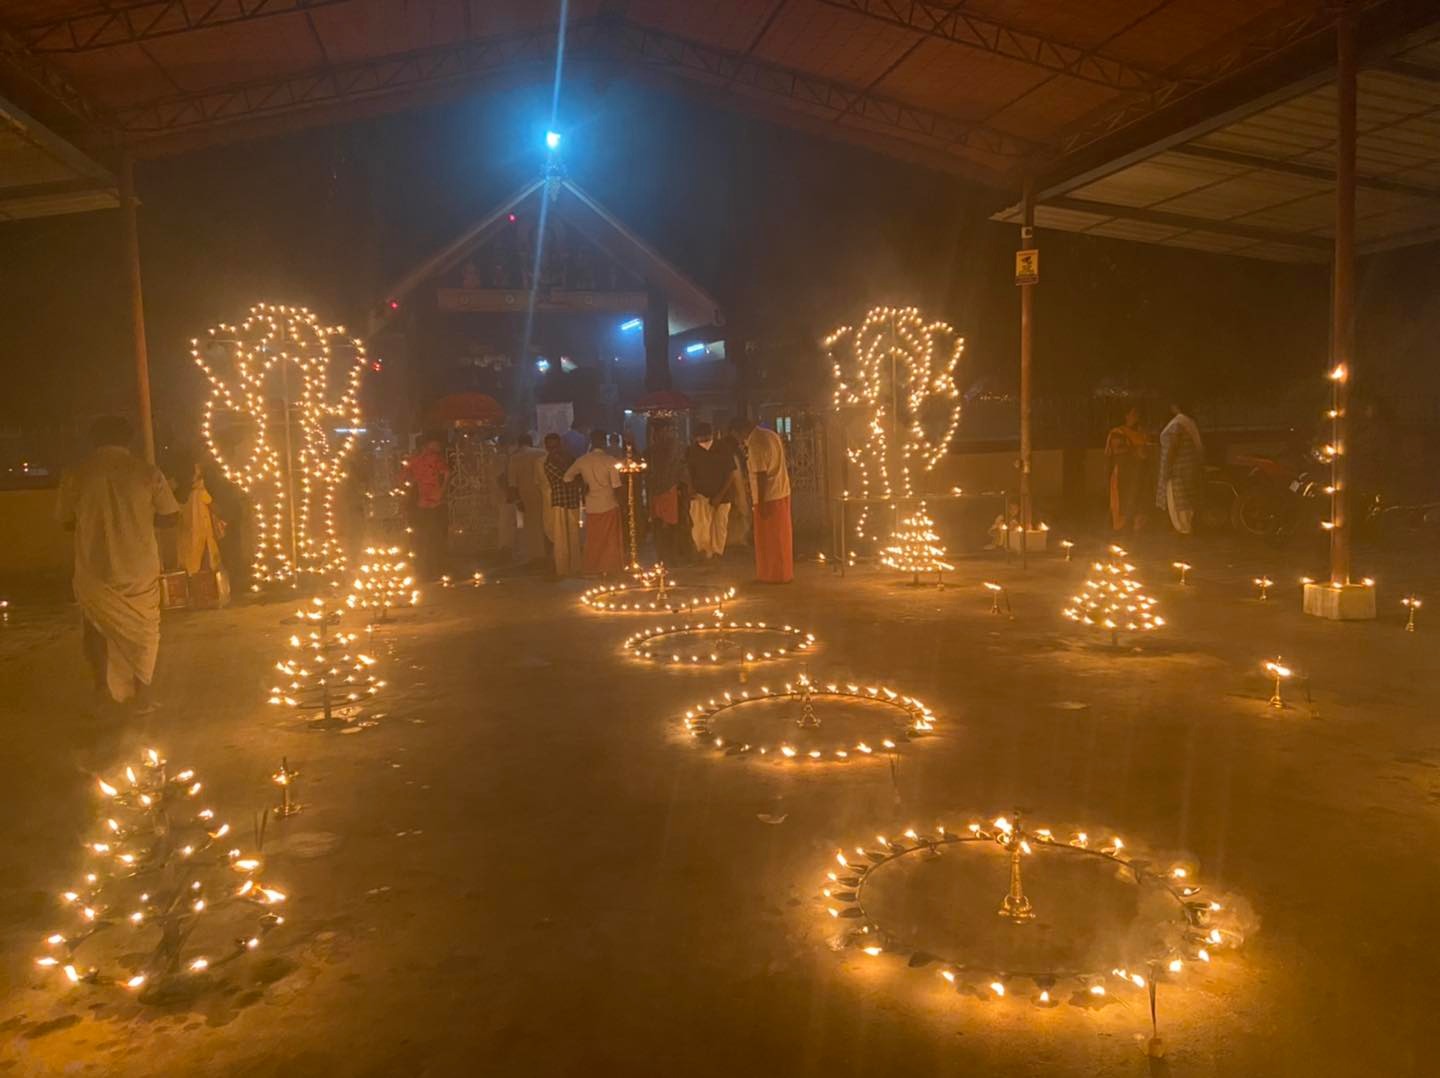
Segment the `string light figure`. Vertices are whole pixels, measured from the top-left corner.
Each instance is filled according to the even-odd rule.
[[[323,326],[315,314],[301,306],[255,304],[240,324],[221,323],[191,342],[191,355],[211,385],[202,413],[202,433],[206,446],[228,480],[240,487],[254,503],[258,534],[252,570],[253,591],[269,583],[299,586],[303,578],[336,581],[344,569],[344,554],[337,537],[336,493],[361,426],[357,393],[367,362],[362,340],[347,336],[344,326]]]
[[[894,958],[910,969],[938,969],[938,980],[962,993],[994,1000],[1011,998],[1045,1010],[1059,1005],[1063,981],[1073,985],[1072,1003],[1094,1007],[1107,998],[1111,989],[1150,993],[1156,981],[1180,985],[1192,972],[1207,967],[1219,952],[1240,947],[1245,938],[1239,915],[1225,904],[1205,897],[1191,865],[1169,865],[1131,850],[1119,837],[1096,843],[1087,832],[1074,832],[1067,840],[1046,827],[1027,827],[1017,811],[1011,819],[1001,815],[988,824],[973,820],[962,830],[949,830],[942,823],[928,833],[909,827],[900,836],[876,835],[873,842],[837,851],[819,890],[829,919],[848,927],[841,942],[874,959]],[[1046,968],[1040,963],[995,969],[966,953],[936,954],[913,937],[913,924],[887,925],[885,911],[909,906],[874,902],[870,894],[889,878],[902,887],[906,878],[892,873],[917,859],[935,860],[972,855],[994,844],[1007,853],[1008,887],[997,913],[1024,932],[1039,914],[1026,894],[1020,865],[1033,860],[1029,874],[1043,873],[1046,863],[1090,864],[1104,876],[1134,886],[1148,897],[1130,904],[1144,923],[1137,931],[1116,936],[1117,941],[1149,941],[1136,969],[1102,960],[1097,969],[1073,968],[1069,948],[1060,947],[1065,968]]]
[[[1285,665],[1281,657],[1277,656],[1274,660],[1268,660],[1263,665],[1263,669],[1273,680],[1273,690],[1272,695],[1268,702],[1270,707],[1282,710],[1285,706],[1282,695],[1282,683],[1294,675],[1291,668]]]
[[[698,743],[714,747],[730,755],[776,756],[787,760],[843,762],[853,758],[873,756],[878,752],[896,753],[900,741],[930,733],[934,729],[935,715],[928,706],[916,698],[881,685],[861,685],[857,683],[819,683],[805,673],[776,689],[764,685],[755,690],[726,691],[688,708],[682,719],[685,729]],[[814,705],[821,700],[859,701],[894,713],[893,734],[879,739],[877,746],[864,739],[827,749],[816,748],[806,749],[785,738],[775,742],[758,743],[726,737],[715,729],[716,716],[755,703],[782,700],[794,700],[801,705],[793,720],[796,727],[813,731],[821,725]]]
[[[882,563],[888,567],[912,575],[911,584],[919,585],[921,574],[936,573],[936,582],[943,585],[943,572],[953,570],[953,565],[946,561],[947,552],[934,528],[934,522],[927,513],[925,502],[921,501],[917,510],[903,519],[891,537],[890,545],[885,548],[881,558]]]
[[[346,720],[353,709],[384,687],[385,682],[377,679],[372,671],[377,661],[357,648],[358,635],[336,629],[341,614],[318,596],[307,609],[296,610],[303,629],[289,637],[290,654],[276,663],[281,682],[271,688],[268,702],[273,705],[316,712],[315,721],[331,724]]]
[[[82,880],[61,896],[66,924],[47,935],[37,967],[59,973],[71,984],[116,985],[137,993],[217,968],[257,948],[263,937],[285,920],[274,911],[288,896],[261,879],[264,864],[259,854],[243,854],[228,824],[218,822],[212,809],[195,807],[204,786],[189,768],[171,774],[161,753],[151,748],[111,781],[97,780],[103,819],[94,837],[85,844],[86,862]],[[246,927],[236,937],[237,914]]]
[[[1062,612],[1065,617],[1089,627],[1108,632],[1112,645],[1118,645],[1120,632],[1148,632],[1165,626],[1165,620],[1156,613],[1157,601],[1145,593],[1143,587],[1133,576],[1136,567],[1127,561],[1127,552],[1119,546],[1111,545],[1108,560],[1093,562],[1082,592],[1073,596]]]
[[[946,451],[959,425],[960,395],[954,374],[963,352],[964,342],[945,322],[926,322],[917,308],[881,306],[870,310],[858,329],[846,325],[835,330],[823,341],[835,379],[834,409],[857,408],[867,413],[865,440],[846,451],[850,461],[857,466],[861,487],[861,510],[855,526],[856,537],[865,538],[870,499],[903,500],[914,498],[916,476],[933,470]]]
[[[1401,600],[1402,604],[1408,609],[1408,615],[1405,627],[1405,631],[1414,633],[1416,631],[1415,622],[1416,611],[1421,607],[1422,601],[1412,593]]]
[[[419,604],[420,593],[415,583],[410,556],[399,547],[365,547],[363,559],[355,568],[351,591],[345,602],[350,608],[368,611],[375,621],[385,621],[391,609],[399,606]]]

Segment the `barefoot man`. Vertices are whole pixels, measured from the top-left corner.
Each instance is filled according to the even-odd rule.
[[[793,577],[792,528],[790,506],[791,491],[783,439],[774,431],[758,426],[752,419],[741,417],[732,421],[731,430],[746,449],[754,516],[754,538],[757,580],[767,583],[789,583]]]

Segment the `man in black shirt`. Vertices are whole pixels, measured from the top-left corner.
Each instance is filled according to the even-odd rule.
[[[685,468],[688,478],[692,538],[697,552],[702,559],[721,556],[725,550],[736,471],[735,457],[715,442],[711,425],[700,421],[694,428],[694,441],[685,450]]]

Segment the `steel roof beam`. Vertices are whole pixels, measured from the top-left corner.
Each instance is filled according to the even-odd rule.
[[[1135,90],[1148,86],[1161,78],[1158,74],[1086,48],[1027,31],[965,11],[962,7],[918,0],[818,0],[828,6],[857,13],[875,21],[917,32],[921,35],[1025,63],[1044,70],[1118,90]]]
[[[1067,196],[1045,199],[1042,206],[1105,217],[1178,228],[1183,230],[1213,233],[1262,242],[1270,242],[1311,249],[1330,251],[1333,245],[1331,240],[1313,235],[1292,233],[1233,221],[1201,218],[1172,212],[1117,205]]]
[[[201,3],[184,0],[143,0],[143,2],[87,11],[21,27],[13,32],[35,54],[58,53],[62,54],[79,53],[142,42],[219,26],[305,12],[349,0],[205,0]]]
[[[1334,183],[1336,178],[1334,170],[1287,160],[1199,145],[1189,144],[1176,147],[1166,151],[1170,154],[1231,164],[1255,170],[1275,172]],[[1440,199],[1440,189],[1423,186],[1377,176],[1359,176],[1356,181],[1359,187],[1433,200]]]

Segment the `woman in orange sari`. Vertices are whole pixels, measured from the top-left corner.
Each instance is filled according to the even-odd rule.
[[[1146,436],[1140,425],[1140,412],[1138,406],[1132,405],[1127,409],[1123,424],[1112,428],[1107,437],[1105,449],[1109,474],[1109,506],[1112,529],[1118,532],[1139,526],[1139,504],[1138,495],[1143,483],[1144,462],[1148,455]]]

